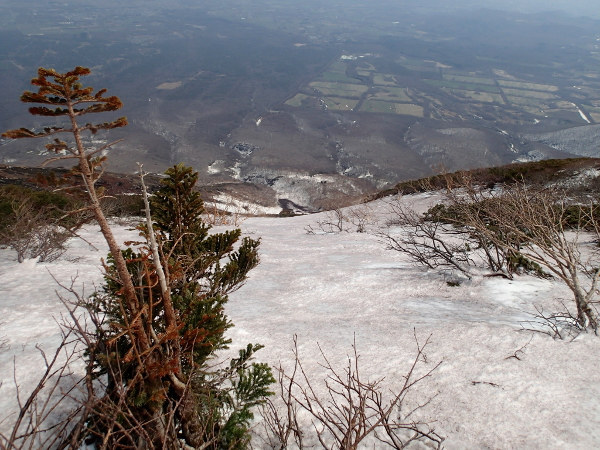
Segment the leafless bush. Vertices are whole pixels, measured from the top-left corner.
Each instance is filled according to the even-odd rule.
[[[417,441],[426,443],[434,448],[441,448],[443,438],[428,424],[413,419],[413,415],[431,401],[431,397],[409,409],[407,397],[413,390],[414,386],[429,377],[439,364],[424,372],[417,373],[417,365],[426,358],[424,351],[429,343],[429,338],[422,347],[415,336],[417,354],[404,378],[404,382],[400,389],[387,394],[383,386],[383,378],[372,381],[366,380],[361,373],[356,343],[352,346],[353,350],[345,368],[341,371],[335,368],[321,348],[322,365],[328,373],[324,382],[325,394],[318,393],[320,388],[305,371],[298,352],[297,339],[294,337],[294,367],[288,374],[280,366],[279,373],[279,406],[272,399],[263,410],[264,427],[268,437],[266,442],[274,448],[287,448],[292,438],[297,448],[303,448],[310,432],[315,437],[323,448],[352,449],[360,448],[367,439],[374,439],[393,448],[402,449],[412,442]],[[312,423],[312,429],[301,429],[299,413],[307,415]]]
[[[7,434],[0,434],[0,448],[11,449],[51,448],[60,447],[60,443],[69,435],[82,411],[78,406],[80,399],[74,402],[74,398],[78,397],[83,378],[73,373],[73,365],[80,360],[80,349],[77,343],[77,337],[67,328],[62,328],[62,340],[52,355],[48,355],[41,347],[36,346],[43,361],[42,373],[36,385],[28,394],[24,394],[16,372],[18,361],[14,362],[14,374],[13,378],[16,391],[17,412],[3,418],[3,423],[8,430]]]
[[[388,223],[388,228],[377,233],[388,249],[398,251],[408,255],[415,263],[431,269],[442,268],[447,268],[461,272],[470,278],[472,274],[472,267],[474,263],[472,256],[472,251],[474,243],[469,234],[451,224],[438,221],[427,220],[412,209],[402,204],[401,200],[388,202],[393,217]],[[392,227],[400,227],[400,230],[394,231]]]
[[[368,204],[362,204],[364,205],[359,205],[348,208],[346,214],[346,220],[353,226],[355,231],[359,233],[363,233],[367,231],[368,227],[374,223],[374,220],[372,212]]]
[[[102,198],[102,206],[107,216],[113,218],[128,218],[135,217],[139,219],[143,214],[144,209],[143,201],[140,194],[122,194],[120,195],[104,195]]]
[[[324,218],[317,221],[317,225],[320,230],[326,233],[337,233],[341,232],[345,230],[346,219],[344,213],[344,211],[340,208],[336,208],[325,213]]]
[[[239,226],[249,217],[258,214],[258,209],[256,206],[248,205],[240,205],[238,201],[231,195],[221,196],[222,200],[221,202],[214,201],[212,202],[206,202],[204,206],[204,212],[202,216],[206,224],[217,226],[222,225],[235,226]]]
[[[474,267],[481,265],[496,274],[508,277],[522,269],[543,277],[550,275],[562,280],[572,292],[577,310],[576,321],[582,327],[598,331],[598,314],[597,310],[600,276],[600,249],[594,243],[600,242],[600,225],[598,221],[598,206],[588,200],[580,200],[569,197],[563,189],[530,187],[523,183],[517,183],[494,190],[473,186],[467,177],[459,183],[456,179],[447,188],[444,203],[422,216],[407,208],[400,202],[391,204],[395,224],[404,228],[398,233],[383,231],[380,235],[389,248],[405,253],[419,264],[430,268],[449,267],[468,275]]]
[[[324,213],[324,217],[316,222],[316,229],[324,233],[356,232],[363,233],[367,231],[369,225],[374,224],[374,219],[371,211],[369,205],[359,205],[346,208],[334,208]],[[311,234],[315,234],[315,229],[310,224],[306,229],[307,233]]]
[[[85,315],[80,307],[85,300],[73,287],[73,283],[69,286],[61,286],[76,300],[68,300],[59,295],[68,316],[60,325],[62,339],[53,355],[47,356],[43,349],[37,346],[43,361],[42,374],[34,388],[24,397],[16,371],[17,365],[15,361],[14,383],[16,390],[17,411],[2,419],[9,433],[0,434],[0,449],[67,448],[80,449],[86,440],[96,438],[97,449],[108,449],[117,441],[125,448],[143,442],[144,448],[180,448],[166,445],[177,441],[177,431],[173,426],[173,414],[181,405],[171,405],[170,409],[156,416],[153,423],[149,423],[147,418],[140,417],[129,408],[128,396],[131,396],[118,359],[116,366],[109,366],[110,377],[97,378],[93,373],[99,360],[110,357],[110,349],[94,346],[94,340],[106,317],[100,312]],[[108,379],[122,387],[116,390],[122,395],[109,397],[105,395]],[[99,436],[89,433],[101,421],[109,432]],[[161,435],[166,439],[157,445],[154,434],[147,431],[158,428],[166,429]],[[96,425],[92,427],[91,419]]]
[[[590,328],[596,332],[598,328],[598,313],[596,309],[598,302],[598,283],[600,279],[600,255],[597,246],[586,244],[581,240],[583,236],[592,241],[597,241],[600,237],[600,225],[597,221],[593,204],[577,204],[561,190],[532,188],[521,183],[503,191],[495,197],[486,208],[485,214],[495,226],[494,228],[477,223],[471,224],[490,241],[501,247],[510,248],[518,243],[519,253],[540,266],[565,283],[572,293],[577,310],[576,319],[578,324],[584,328]],[[577,212],[573,218],[573,206]]]
[[[533,320],[526,321],[521,324],[524,330],[537,332],[545,334],[553,338],[562,340],[567,339],[574,339],[581,333],[585,331],[585,327],[580,323],[576,315],[572,313],[564,302],[561,302],[557,310],[559,311],[547,312],[540,306],[535,306],[536,313]]]
[[[53,223],[49,220],[47,208],[36,207],[30,197],[24,196],[16,196],[10,201],[11,217],[11,222],[0,231],[0,244],[14,249],[17,253],[17,259],[20,263],[29,258],[37,258],[42,262],[51,262],[63,255],[66,250],[66,242],[73,234],[62,226]]]
[[[295,356],[294,365],[291,373],[286,373],[281,364],[277,370],[277,384],[278,388],[277,397],[269,399],[261,408],[261,415],[263,419],[263,427],[267,438],[265,443],[271,448],[283,450],[290,444],[290,439],[293,439],[295,445],[300,449],[304,448],[304,432],[301,427],[298,417],[299,405],[293,396],[293,392],[300,363],[297,350],[297,338],[294,336],[294,352]]]

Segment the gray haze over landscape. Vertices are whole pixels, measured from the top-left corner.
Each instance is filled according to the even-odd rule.
[[[600,0],[0,0],[0,100],[0,208],[0,450],[33,448],[302,449],[600,449],[600,373],[598,369],[600,309]],[[31,95],[46,78],[59,86]],[[19,100],[43,100],[42,108]]]
[[[265,204],[308,209],[327,207],[327,201],[361,196],[400,181],[446,170],[496,165],[547,158],[600,155],[600,10],[593,1],[401,1],[305,0],[143,1],[63,2],[5,0],[0,6],[0,93],[4,106],[0,111],[0,129],[49,125],[30,115],[18,98],[40,66],[66,71],[79,64],[93,69],[86,82],[122,98],[130,126],[107,135],[99,134],[89,145],[100,145],[113,137],[126,139],[109,158],[110,170],[133,173],[136,161],[144,161],[146,169],[159,172],[178,161],[193,165],[200,173],[203,184],[221,192],[241,192],[260,198]],[[1,140],[0,164],[38,166],[46,157],[43,142]]]
[[[536,13],[550,11],[559,11],[566,12],[575,16],[600,17],[600,12],[597,1],[591,0],[579,0],[575,1],[563,0],[507,0],[503,1],[495,0],[461,0],[449,2],[441,0],[430,0],[421,3],[442,8],[448,7],[450,3],[454,8],[470,9],[485,8],[520,12],[525,13]]]

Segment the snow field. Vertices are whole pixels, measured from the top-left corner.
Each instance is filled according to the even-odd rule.
[[[556,341],[545,335],[522,330],[522,323],[535,314],[534,304],[555,311],[558,299],[571,300],[567,289],[557,281],[520,276],[512,280],[476,277],[454,288],[447,284],[444,274],[415,267],[404,255],[387,250],[373,233],[308,234],[304,228],[317,222],[322,214],[287,218],[249,218],[241,226],[245,234],[261,239],[261,264],[251,272],[246,284],[231,296],[226,311],[235,325],[230,331],[232,353],[249,342],[264,344],[256,360],[290,369],[293,359],[293,336],[297,335],[300,357],[315,386],[320,385],[324,374],[318,344],[334,367],[342,371],[356,339],[362,376],[372,379],[383,379],[383,389],[399,389],[416,353],[415,332],[421,345],[431,336],[431,341],[417,370],[422,374],[442,362],[433,375],[416,386],[410,402],[434,399],[414,417],[433,421],[437,432],[446,437],[445,448],[593,449],[600,447],[600,374],[597,367],[600,339],[587,333],[572,341]],[[0,351],[0,417],[14,411],[13,359],[16,355],[17,377],[24,391],[33,385],[41,370],[35,343],[40,343],[49,353],[60,338],[56,321],[64,309],[54,293],[59,289],[50,274],[67,285],[77,273],[76,285],[91,293],[95,284],[101,284],[100,258],[107,254],[96,227],[85,228],[84,237],[100,249],[94,252],[84,241],[73,241],[66,258],[45,265],[31,260],[19,265],[8,250],[0,250],[0,335],[7,338],[11,349]],[[430,195],[417,195],[404,198],[422,208],[436,199]],[[382,224],[387,213],[385,201],[371,204],[372,212]],[[121,242],[137,235],[121,226],[117,231]]]

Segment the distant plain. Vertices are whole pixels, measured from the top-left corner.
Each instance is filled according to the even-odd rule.
[[[186,1],[118,3],[82,1],[75,4],[34,1],[24,3],[10,0],[0,5],[0,61],[1,129],[48,124],[30,116],[18,99],[39,66],[65,71],[77,65],[91,66],[93,73],[87,82],[122,98],[130,126],[108,136],[97,136],[97,142],[122,137],[126,139],[110,156],[111,170],[134,172],[136,161],[143,161],[147,169],[158,172],[179,161],[193,165],[201,174],[203,183],[235,188],[236,183],[249,182],[260,185],[266,203],[286,199],[308,208],[325,207],[326,199],[360,195],[402,180],[445,170],[495,165],[518,161],[577,155],[599,156],[597,124],[600,124],[600,20],[557,12],[490,11],[461,2],[452,7],[439,8],[433,0],[412,6],[384,0],[373,5],[350,1],[288,3],[272,0],[249,2],[229,0],[215,4]],[[45,159],[43,142],[1,141],[0,164],[37,165]],[[566,141],[560,140],[562,130],[570,130]]]

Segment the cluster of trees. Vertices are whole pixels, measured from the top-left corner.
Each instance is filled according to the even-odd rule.
[[[225,367],[210,367],[209,358],[229,344],[224,334],[231,324],[224,312],[229,293],[243,282],[248,272],[258,264],[258,241],[247,238],[240,241],[240,230],[211,234],[200,218],[203,202],[194,190],[198,175],[182,164],[171,168],[150,206],[147,201],[147,221],[140,225],[141,241],[123,250],[119,247],[101,205],[102,192],[96,187],[105,158],[100,155],[110,144],[99,149],[86,149],[82,142],[82,133],[125,126],[125,117],[104,123],[79,125],[78,119],[87,114],[119,110],[120,99],[81,85],[80,77],[89,74],[89,69],[78,67],[65,74],[42,68],[31,84],[39,87],[38,92],[24,92],[21,100],[42,105],[29,108],[32,114],[68,118],[68,125],[53,126],[37,132],[23,128],[6,132],[4,136],[12,138],[54,136],[69,132],[74,138],[73,146],[56,137],[46,148],[58,155],[50,160],[74,159],[76,164],[72,172],[81,182],[88,201],[74,213],[86,212],[94,217],[109,246],[110,254],[105,267],[105,286],[91,298],[80,298],[77,307],[84,308],[93,325],[91,332],[71,310],[74,322],[72,331],[85,346],[87,372],[80,407],[60,438],[60,444],[76,448],[84,439],[100,448],[179,448],[186,445],[195,448],[238,448],[246,445],[249,438],[248,427],[253,416],[252,407],[264,402],[274,379],[269,366],[249,361],[261,345],[249,344]]]
[[[71,286],[63,286],[76,300],[63,299],[71,320],[63,324],[63,342],[52,357],[43,354],[46,366],[36,388],[23,400],[17,386],[19,408],[10,435],[0,435],[2,448],[49,447],[77,449],[86,444],[99,448],[221,449],[248,448],[251,437],[250,428],[256,407],[264,407],[266,441],[276,448],[285,448],[291,438],[302,447],[308,434],[298,426],[298,409],[302,409],[325,429],[315,428],[319,443],[356,449],[366,437],[383,428],[387,445],[399,449],[416,440],[426,440],[439,447],[443,439],[426,424],[412,421],[408,415],[395,417],[412,386],[431,375],[431,370],[417,376],[414,368],[423,358],[423,348],[417,344],[418,352],[399,392],[385,401],[380,383],[361,380],[358,370],[356,350],[354,365],[349,365],[343,377],[328,365],[336,383],[326,385],[326,399],[316,397],[310,380],[303,372],[304,385],[295,376],[301,364],[296,351],[296,365],[291,375],[279,370],[283,407],[270,399],[272,385],[276,381],[269,365],[252,361],[261,345],[250,343],[224,364],[216,363],[216,354],[230,345],[225,333],[232,325],[224,310],[229,294],[243,283],[249,271],[257,265],[259,241],[242,236],[239,229],[215,233],[202,221],[203,203],[195,188],[199,174],[179,163],[168,170],[157,192],[149,199],[141,166],[140,172],[146,220],[138,225],[140,240],[120,248],[103,208],[103,191],[96,185],[103,173],[104,153],[114,142],[99,148],[85,148],[82,133],[126,126],[125,117],[108,122],[79,124],[82,116],[119,110],[122,105],[118,98],[82,85],[79,78],[90,73],[88,68],[78,67],[66,73],[41,68],[32,83],[38,92],[25,92],[20,100],[39,105],[29,108],[31,114],[66,119],[67,124],[45,127],[41,132],[23,128],[4,132],[4,138],[54,138],[45,148],[56,155],[48,161],[74,160],[75,166],[61,182],[63,191],[71,196],[15,189],[11,196],[4,197],[0,206],[13,221],[19,214],[15,199],[34,210],[37,199],[44,204],[39,222],[57,236],[59,226],[70,232],[92,217],[98,224],[111,252],[104,264],[104,285],[90,297],[84,297]],[[71,362],[79,360],[82,352],[85,370],[83,378],[68,383]],[[55,413],[66,402],[72,406],[58,421]],[[10,232],[10,220],[0,223],[2,232]],[[59,138],[63,134],[72,135],[72,144]]]

